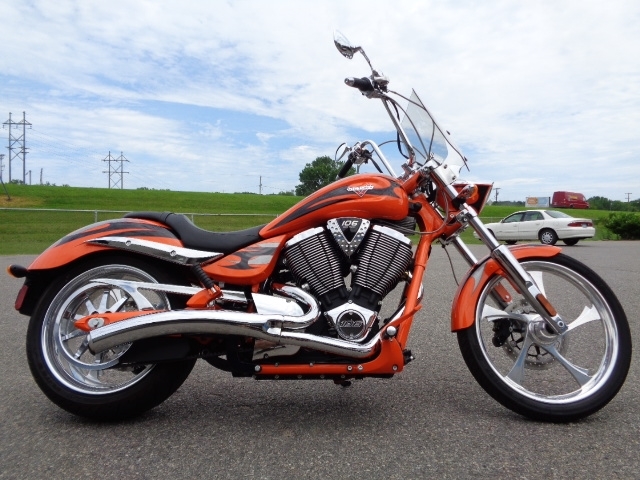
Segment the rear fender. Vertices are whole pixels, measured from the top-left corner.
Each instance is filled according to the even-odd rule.
[[[182,242],[165,226],[157,222],[138,219],[121,218],[96,223],[82,228],[67,235],[52,245],[33,261],[27,270],[34,271],[49,270],[59,268],[72,263],[83,257],[114,248],[104,244],[87,243],[105,237],[127,237],[170,245],[182,248]]]
[[[470,327],[475,321],[476,309],[482,289],[494,275],[502,273],[502,267],[491,257],[487,256],[469,270],[459,286],[453,301],[451,319],[451,328],[453,332]],[[534,258],[549,258],[561,253],[561,247],[534,245],[519,245],[508,248],[519,262]]]
[[[93,240],[114,235],[156,242],[181,248],[182,243],[168,228],[158,222],[136,219],[114,219],[100,222],[84,227],[67,235],[52,245],[36,258],[27,269],[25,282],[15,306],[22,314],[31,315],[38,300],[50,284],[64,274],[68,269],[81,262],[95,256],[119,250],[107,245],[87,243]]]

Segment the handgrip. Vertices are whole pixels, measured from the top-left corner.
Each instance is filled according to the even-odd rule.
[[[366,77],[360,78],[355,78],[351,77],[344,80],[346,85],[359,89],[362,92],[369,92],[374,90],[374,87],[370,79]]]
[[[344,164],[337,175],[336,180],[341,179],[339,178],[344,178],[351,168],[352,168],[353,164],[353,163],[350,157],[345,162]]]

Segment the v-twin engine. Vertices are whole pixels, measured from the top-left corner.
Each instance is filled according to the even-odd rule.
[[[346,340],[362,342],[366,339],[378,316],[382,300],[397,284],[409,267],[412,257],[411,241],[405,236],[389,227],[372,224],[367,220],[356,218],[339,218],[328,221],[327,228],[321,227],[307,230],[293,237],[286,245],[284,254],[287,266],[293,275],[298,285],[314,294],[321,304],[324,315],[340,337]],[[346,283],[351,272],[350,285]]]

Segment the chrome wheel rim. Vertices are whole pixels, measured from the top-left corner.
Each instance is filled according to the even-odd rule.
[[[79,393],[97,395],[113,393],[127,388],[143,379],[152,371],[154,364],[136,367],[118,367],[119,360],[132,344],[120,345],[104,352],[94,355],[87,349],[85,341],[87,332],[76,328],[74,324],[76,320],[91,314],[140,310],[135,299],[121,289],[94,281],[100,278],[110,278],[157,283],[155,279],[143,271],[127,265],[109,265],[92,269],[80,275],[72,280],[60,290],[51,303],[45,314],[41,332],[41,343],[45,362],[56,379],[65,386]],[[166,295],[156,292],[146,291],[143,296],[157,309],[170,308]]]
[[[502,382],[511,389],[533,400],[551,404],[564,404],[578,402],[591,396],[604,385],[614,369],[618,351],[618,332],[612,312],[602,294],[582,275],[562,265],[542,260],[521,263],[568,324],[568,331],[562,335],[551,334],[546,327],[545,322],[509,284],[503,277],[495,277],[484,288],[477,307],[475,328],[482,352],[489,366]],[[497,321],[510,321],[519,334],[517,354],[508,354],[502,345],[498,347],[492,341],[495,334],[494,327]],[[492,297],[491,292],[499,284],[508,290],[518,309],[502,309]],[[535,358],[543,359],[536,363]]]

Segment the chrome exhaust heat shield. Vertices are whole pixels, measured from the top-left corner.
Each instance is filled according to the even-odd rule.
[[[343,340],[304,333],[296,330],[308,327],[320,317],[320,310],[316,301],[312,296],[300,289],[289,286],[283,286],[275,292],[300,301],[310,307],[306,314],[299,308],[300,315],[290,315],[291,308],[281,309],[288,314],[270,311],[266,313],[248,313],[229,310],[174,310],[145,314],[98,328],[90,332],[85,341],[90,351],[95,354],[123,344],[149,338],[171,335],[233,335],[250,337],[269,341],[277,344],[298,346],[352,358],[367,358],[375,353],[380,342],[381,333],[365,344],[358,344]],[[100,281],[115,283],[105,279]]]

